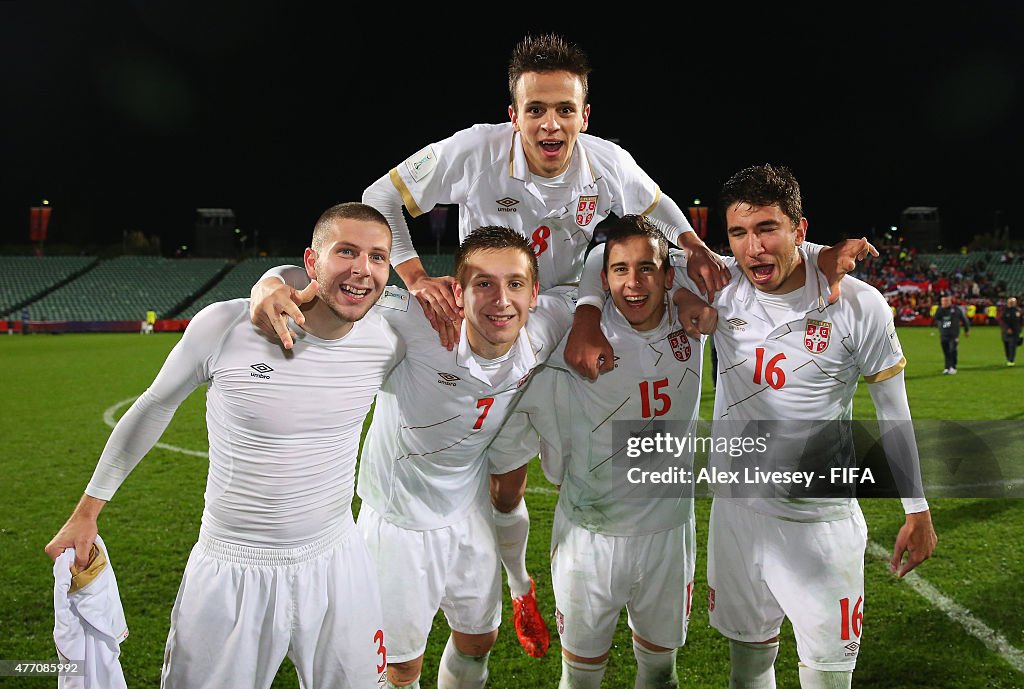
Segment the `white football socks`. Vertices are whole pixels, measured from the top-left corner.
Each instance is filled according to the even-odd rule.
[[[759,644],[742,642],[729,639],[731,665],[729,689],[775,689],[776,685],[775,680],[774,663],[779,649],[779,641]]]
[[[493,520],[495,525],[500,556],[507,576],[510,590],[513,597],[520,597],[529,593],[531,586],[530,578],[526,566],[526,551],[530,525],[529,514],[524,499],[510,512],[500,512],[492,506]]]
[[[673,649],[666,651],[653,651],[641,645],[634,638],[632,643],[635,657],[637,662],[637,672],[634,689],[670,689],[678,687],[678,678],[676,670],[677,649]]]
[[[489,653],[479,656],[472,656],[464,654],[456,648],[453,638],[450,634],[440,661],[438,669],[437,685],[438,689],[483,689],[488,677],[488,663]]]
[[[570,660],[562,655],[562,672],[558,689],[599,689],[604,674],[608,663],[607,659],[599,663],[593,664]]]

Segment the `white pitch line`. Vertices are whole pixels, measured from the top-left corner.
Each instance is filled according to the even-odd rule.
[[[949,598],[912,570],[901,579],[930,603],[945,613],[947,617],[961,625],[967,632],[979,640],[988,648],[999,655],[1018,672],[1024,673],[1024,653],[1009,643],[1007,639],[975,617],[965,608]],[[892,553],[873,541],[868,541],[868,550],[871,555],[886,562],[890,560]]]
[[[103,414],[103,421],[108,427],[112,428],[117,424],[116,412],[123,407],[132,404],[139,396],[135,396],[121,401],[106,409]],[[208,458],[208,452],[192,450],[160,442],[156,442],[155,447],[166,450],[197,457]]]

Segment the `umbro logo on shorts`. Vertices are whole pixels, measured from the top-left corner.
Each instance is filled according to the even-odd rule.
[[[498,212],[517,212],[517,209],[513,208],[521,201],[510,197],[505,197],[495,201],[499,205]]]
[[[860,645],[857,641],[853,641],[843,647],[849,651],[843,655],[850,656],[856,656]]]
[[[262,379],[270,379],[270,376],[266,374],[275,370],[265,363],[258,363],[250,366],[250,368],[254,369],[254,372],[250,372],[250,376]]]

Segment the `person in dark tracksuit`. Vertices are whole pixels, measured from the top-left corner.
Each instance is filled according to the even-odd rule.
[[[1006,357],[1006,366],[1015,366],[1015,357],[1016,349],[1020,344],[1022,328],[1022,319],[1024,319],[1024,312],[1019,305],[1016,297],[1010,297],[1007,302],[998,320],[1001,330],[1002,340]]]
[[[934,323],[939,330],[941,344],[945,359],[945,367],[943,373],[952,375],[957,373],[958,347],[961,323],[964,328],[964,337],[969,336],[970,324],[962,309],[952,303],[952,298],[948,295],[942,295],[940,305],[934,316]]]

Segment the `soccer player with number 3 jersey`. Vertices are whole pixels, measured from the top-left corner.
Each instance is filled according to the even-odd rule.
[[[766,164],[740,170],[723,185],[720,202],[735,263],[731,283],[712,301],[719,314],[714,337],[719,359],[712,434],[717,438],[736,436],[739,429],[789,429],[783,438],[777,432],[765,439],[769,451],[761,455],[748,454],[742,459],[820,467],[847,462],[853,453],[846,423],[852,418],[852,400],[860,377],[866,381],[876,408],[886,456],[918,489],[902,498],[906,520],[897,537],[889,568],[901,577],[931,555],[937,542],[926,500],[920,488],[918,456],[904,381],[905,361],[889,308],[879,291],[852,277],[844,278],[840,300],[828,304],[829,285],[802,247],[806,231],[799,186],[789,169]],[[856,498],[789,493],[770,495],[749,492],[745,486],[725,485],[715,488],[708,547],[709,622],[730,640],[731,687],[758,689],[775,686],[774,667],[781,621],[789,617],[796,637],[802,689],[849,688],[859,649],[864,613],[864,556],[868,531]],[[708,465],[728,466],[735,457],[712,451]]]
[[[307,289],[304,325],[290,353],[258,333],[250,323],[247,299],[214,303],[195,315],[153,382],[118,422],[109,438],[86,491],[71,517],[45,548],[52,559],[71,546],[81,568],[97,534],[97,516],[136,465],[156,443],[179,405],[196,389],[205,384],[209,443],[209,473],[198,543],[192,549],[172,612],[160,685],[166,689],[260,689],[270,686],[286,656],[293,661],[301,686],[313,689],[377,687],[385,670],[387,649],[376,568],[351,515],[357,451],[364,420],[385,377],[404,354],[402,341],[385,321],[369,311],[387,284],[391,232],[379,212],[358,202],[333,206],[320,217],[305,253],[303,274],[318,281]]]

